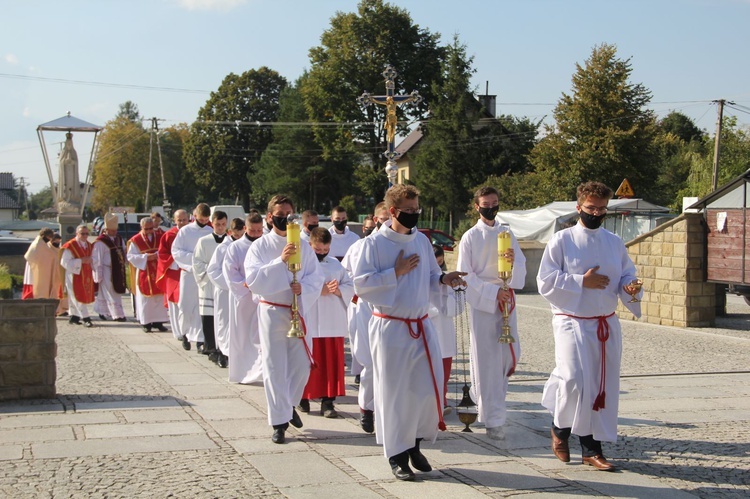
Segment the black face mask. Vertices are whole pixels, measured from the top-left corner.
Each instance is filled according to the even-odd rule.
[[[310,233],[311,232],[315,229],[319,227],[319,224],[309,224],[307,225],[307,229]]]
[[[273,229],[273,224],[268,222],[266,222],[267,229],[270,231]]]
[[[396,219],[401,225],[408,229],[411,229],[417,226],[420,214],[418,213],[407,213],[400,210]]]
[[[382,224],[379,220],[376,224],[376,230],[379,230],[381,228]]]
[[[61,247],[59,242],[53,242],[52,245],[53,246],[57,248]]]
[[[344,221],[333,221],[333,224],[336,230],[342,232],[344,231],[347,224],[347,220],[342,220]]]
[[[580,218],[584,226],[589,229],[596,229],[600,227],[602,222],[606,216],[606,214],[598,215],[592,215],[582,210],[580,212]]]
[[[245,237],[252,242],[258,239],[259,239],[260,235],[259,237],[255,237],[249,236],[246,232]]]
[[[371,235],[374,230],[374,228],[370,227],[372,228],[369,228],[363,229],[363,232],[364,236],[368,236]]]
[[[321,262],[325,259],[328,254],[329,253],[322,254],[316,253],[316,256],[319,262]]]
[[[494,219],[497,214],[499,206],[495,206],[493,207],[481,207],[479,208],[479,212],[483,218],[487,219],[488,220],[494,220]]]
[[[43,236],[43,240],[46,244],[47,242],[48,244],[49,240],[47,237]]]
[[[280,231],[285,232],[287,229],[287,217],[285,216],[272,216],[273,226],[277,228]]]

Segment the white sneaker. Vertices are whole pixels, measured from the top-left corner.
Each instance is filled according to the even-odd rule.
[[[454,407],[447,405],[443,407],[443,416],[446,416],[452,413]]]
[[[499,426],[497,427],[486,427],[486,433],[489,438],[495,440],[505,440],[504,426]]]

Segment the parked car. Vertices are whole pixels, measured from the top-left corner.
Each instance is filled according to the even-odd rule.
[[[442,247],[444,251],[453,251],[456,244],[456,239],[444,232],[439,230],[426,228],[420,228],[419,231],[427,236],[430,240],[432,244]]]

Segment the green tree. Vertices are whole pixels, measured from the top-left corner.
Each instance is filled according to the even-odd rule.
[[[682,197],[680,193],[686,189],[691,167],[697,161],[703,161],[711,149],[707,141],[705,133],[698,129],[690,118],[680,113],[672,112],[656,124],[659,132],[654,141],[660,157],[660,172],[657,182],[659,188],[650,201],[668,206],[674,210],[680,212],[682,205]]]
[[[149,138],[140,121],[134,121],[123,115],[119,115],[106,124],[100,136],[96,161],[93,172],[93,186],[92,209],[96,212],[102,212],[113,206],[134,206],[138,203],[142,204],[145,193],[149,146]]]
[[[184,151],[186,168],[193,176],[197,185],[205,197],[240,198],[245,209],[249,208],[251,180],[256,171],[257,164],[266,148],[273,140],[271,127],[254,124],[275,122],[278,116],[280,92],[287,84],[286,80],[275,71],[266,67],[247,71],[240,75],[230,74],[226,76],[217,91],[212,93],[205,105],[199,110],[198,119],[192,124],[190,136],[185,145]]]
[[[186,208],[190,212],[198,201],[198,191],[192,173],[186,169],[183,154],[183,148],[190,135],[190,130],[187,124],[182,123],[164,129],[160,133],[160,143],[167,197],[172,207],[172,212],[178,208]],[[155,143],[152,162],[152,173],[150,203],[147,208],[162,204],[163,194],[157,154]]]
[[[721,137],[721,149],[719,159],[719,172],[718,183],[719,187],[750,169],[750,130],[746,127],[739,127],[736,117],[726,115],[723,119]],[[688,179],[684,188],[679,192],[678,197],[687,196],[703,197],[712,191],[714,153],[712,139],[710,147],[706,147],[706,152],[702,154],[695,153],[689,156],[690,164]]]
[[[466,48],[455,36],[453,44],[448,47],[441,78],[433,85],[434,98],[430,107],[430,119],[422,124],[423,137],[421,146],[414,159],[415,173],[412,177],[421,191],[420,200],[423,205],[436,207],[438,211],[448,216],[452,224],[455,215],[462,212],[468,198],[470,189],[486,177],[486,171],[481,168],[479,149],[475,141],[476,135],[473,128],[479,119],[481,107],[470,91],[470,79],[474,71],[472,67],[473,58],[466,55]]]
[[[37,192],[29,196],[29,214],[28,218],[31,220],[37,219],[41,211],[53,207],[54,203],[51,187],[47,186]]]
[[[546,135],[532,151],[531,159],[539,178],[538,191],[546,201],[574,199],[577,185],[586,180],[598,180],[616,189],[624,177],[628,179],[639,197],[649,198],[658,188],[654,180],[658,175],[658,152],[653,144],[656,130],[654,113],[646,108],[651,98],[650,92],[641,84],[634,84],[629,81],[632,71],[630,60],[617,59],[615,45],[603,44],[594,48],[584,66],[576,65],[576,71],[572,78],[572,91],[570,95],[563,94],[554,111],[555,125],[546,126]]]
[[[311,66],[309,76],[301,88],[310,119],[315,122],[331,123],[362,122],[378,125],[352,126],[318,126],[314,128],[316,140],[323,150],[322,155],[325,160],[336,158],[348,162],[350,170],[340,172],[350,178],[352,165],[361,163],[380,170],[385,163],[381,154],[385,149],[385,133],[381,125],[385,118],[384,106],[372,105],[362,109],[355,100],[366,90],[376,95],[385,93],[382,72],[387,64],[391,64],[399,73],[396,82],[396,92],[418,90],[427,101],[419,106],[399,106],[399,133],[404,133],[407,127],[402,123],[421,118],[431,98],[430,84],[439,77],[443,50],[438,46],[439,36],[415,24],[407,11],[380,0],[361,0],[357,13],[338,12],[331,20],[331,27],[321,35],[321,45],[310,49],[309,54]],[[359,162],[359,154],[369,155],[369,161]]]
[[[265,151],[258,165],[258,170],[252,181],[252,199],[263,207],[271,196],[278,193],[287,193],[293,197],[299,211],[306,209],[320,210],[323,206],[329,207],[340,197],[342,190],[350,185],[351,180],[337,170],[334,159],[324,164],[320,154],[320,148],[316,145],[299,88],[304,76],[293,86],[286,87],[281,94],[280,100],[279,121],[284,125],[275,127],[273,133],[274,140]]]
[[[133,102],[129,100],[119,105],[119,109],[116,118],[124,118],[131,121],[136,122],[141,122],[141,116],[137,104],[133,103]]]

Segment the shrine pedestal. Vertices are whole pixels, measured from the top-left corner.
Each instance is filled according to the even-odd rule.
[[[71,214],[59,214],[57,218],[60,228],[60,234],[62,238],[62,242],[64,243],[75,237],[77,226],[81,224],[82,220],[79,214],[73,213]]]

